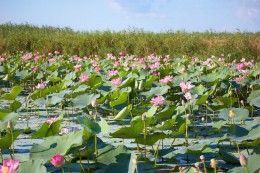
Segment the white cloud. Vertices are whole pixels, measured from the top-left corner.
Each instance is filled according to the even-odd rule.
[[[257,8],[241,7],[239,8],[238,8],[236,12],[236,16],[243,20],[247,21],[252,22],[260,18],[260,9],[258,8]]]
[[[123,7],[121,5],[117,0],[106,0],[110,8],[114,11],[118,12],[123,11]]]

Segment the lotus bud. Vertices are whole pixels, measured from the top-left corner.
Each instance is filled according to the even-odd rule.
[[[142,116],[142,120],[145,121],[146,119],[146,115],[144,113]]]
[[[201,163],[197,162],[193,165],[198,169],[200,168],[200,164]]]
[[[163,127],[165,125],[165,121],[162,121],[161,124]]]
[[[208,106],[209,102],[207,100],[205,104],[207,105],[205,106]]]
[[[251,83],[250,88],[251,89],[253,90],[253,85]]]
[[[182,98],[181,103],[183,107],[185,104],[185,102]]]
[[[202,116],[201,121],[204,122],[205,120],[204,116],[203,118]]]
[[[200,158],[202,163],[205,163],[205,159],[204,155],[201,155]]]
[[[232,96],[232,91],[230,90],[228,94],[230,96]]]
[[[10,129],[11,129],[12,125],[12,121],[10,120],[8,120],[7,124],[7,128]]]
[[[233,110],[230,110],[229,112],[229,116],[230,118],[234,118],[235,116],[235,114]]]
[[[186,119],[189,119],[190,118],[190,114],[187,114],[186,117]]]
[[[241,166],[245,167],[247,164],[247,159],[245,155],[241,154],[240,157],[240,162]]]
[[[139,164],[138,163],[138,160],[135,158],[133,158],[132,161],[134,164],[135,165]]]
[[[217,168],[218,163],[219,162],[214,159],[211,159],[210,162],[210,166],[215,169],[216,168]]]
[[[240,102],[242,106],[246,106],[244,104],[244,101],[242,99]]]
[[[96,99],[94,99],[94,101],[93,99],[91,103],[92,107],[97,107],[98,105],[98,103]]]

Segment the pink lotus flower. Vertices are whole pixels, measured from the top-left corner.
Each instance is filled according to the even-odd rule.
[[[92,107],[97,107],[98,106],[98,102],[95,98],[94,101],[93,99],[91,103]]]
[[[115,66],[113,67],[117,67],[121,64],[120,63],[119,61],[115,61],[113,65]]]
[[[123,54],[122,50],[121,52],[120,50],[119,55],[122,56]]]
[[[56,154],[58,155],[53,156],[51,160],[50,161],[55,167],[59,167],[63,165],[65,160],[64,159],[60,154]]]
[[[244,66],[245,67],[247,66],[243,63],[240,63],[234,68],[239,71],[243,70]]]
[[[120,77],[115,79],[114,79],[111,81],[113,86],[118,86],[122,84],[122,81]]]
[[[11,159],[7,159],[3,161],[3,165],[0,165],[0,173],[18,173],[18,171],[16,169],[18,168],[20,161],[18,160],[15,161]]]
[[[118,75],[118,71],[116,70],[112,70],[108,71],[108,76],[110,76],[110,77]]]
[[[98,72],[102,69],[98,66],[96,67],[95,67],[94,71],[97,72]]]
[[[38,70],[38,66],[34,66],[32,67],[34,72],[36,72]]]
[[[158,97],[152,98],[150,102],[153,103],[153,106],[158,106],[162,105],[166,102],[164,98],[165,97],[163,97],[160,95],[156,96]]]
[[[173,78],[173,76],[169,75],[170,76],[166,76],[162,79],[158,81],[163,84],[168,84],[166,83],[172,82]]]
[[[35,56],[34,61],[38,61],[39,60],[39,56]]]
[[[35,87],[38,89],[44,89],[45,87],[45,83],[43,82],[41,83],[37,83],[39,84]]]
[[[194,105],[196,100],[195,99],[199,96],[197,94],[193,95],[192,96],[190,92],[186,92],[188,93],[184,93],[186,94],[184,95],[186,99],[191,101],[192,105],[193,103]]]
[[[81,70],[82,66],[82,65],[79,64],[79,65],[74,66],[74,70],[77,72]]]
[[[186,93],[187,91],[195,87],[194,84],[193,86],[189,80],[185,85],[185,83],[183,80],[180,84],[180,86],[182,90],[182,92]]]
[[[53,63],[57,61],[53,58],[49,58],[48,61],[49,63]]]
[[[85,74],[83,74],[80,76],[79,77],[80,82],[87,82],[89,78],[89,75]]]
[[[47,122],[49,124],[55,123],[59,118],[57,117],[53,117],[55,118],[52,118],[44,121]]]
[[[80,58],[76,55],[73,56],[74,61],[80,61]]]
[[[244,77],[242,76],[243,77],[238,77],[234,80],[236,80],[236,82],[240,82],[244,81]]]
[[[68,128],[63,128],[61,129],[59,134],[61,135],[64,134],[68,134],[70,131],[70,129]]]
[[[98,66],[98,62],[94,60],[91,61],[92,65],[93,66],[95,67]]]
[[[0,56],[0,62],[3,62],[5,59]]]
[[[58,55],[59,53],[60,55],[60,52],[56,50],[55,52],[54,50],[54,54]]]
[[[32,53],[28,53],[26,54],[21,58],[25,61],[31,59],[33,57]]]

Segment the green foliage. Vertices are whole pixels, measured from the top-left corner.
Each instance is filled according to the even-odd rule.
[[[108,31],[76,32],[69,28],[56,28],[48,26],[39,27],[26,24],[17,25],[15,24],[8,23],[0,25],[0,53],[5,51],[16,52],[17,50],[32,51],[38,51],[47,53],[57,50],[64,54],[78,55],[82,56],[95,54],[103,56],[110,52],[116,54],[120,51],[141,56],[153,53],[161,55],[186,55],[190,56],[197,55],[205,56],[218,55],[221,53],[233,53],[233,59],[238,55],[244,57],[259,59],[260,51],[258,41],[259,43],[259,33],[240,32],[232,33],[222,32],[224,33],[218,33],[210,31],[202,33],[188,33],[184,31],[171,31],[160,33],[146,32],[140,29],[129,29],[118,32]]]

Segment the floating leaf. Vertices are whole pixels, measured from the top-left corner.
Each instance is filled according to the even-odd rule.
[[[121,110],[115,117],[114,120],[122,120],[126,118],[129,114],[130,113],[129,110],[131,109],[132,105],[133,104],[129,105]]]
[[[146,145],[144,144],[149,145],[151,146],[155,144],[158,140],[166,138],[167,135],[165,133],[161,132],[156,132],[152,134],[148,134],[146,137],[146,140],[144,140],[144,136],[143,135],[135,139],[135,142],[141,144]]]
[[[86,117],[82,116],[79,116],[78,119],[81,124],[88,132],[96,134],[105,133],[109,131],[109,126],[106,121],[102,117],[100,118],[101,120],[97,122],[95,122]]]
[[[239,164],[240,163],[238,158],[234,156],[234,155],[230,153],[225,151],[226,150],[220,149],[219,152],[219,154],[222,160],[223,159],[225,162],[235,164]]]
[[[19,86],[14,86],[11,91],[10,93],[6,93],[1,96],[0,99],[1,100],[15,100],[19,94],[20,94],[23,89],[23,87]]]
[[[257,107],[260,107],[260,90],[254,90],[256,91],[252,91],[247,99],[247,102],[249,102],[249,104]]]
[[[91,104],[92,100],[96,99],[100,97],[100,94],[83,94],[85,95],[80,95],[73,99],[72,98],[72,102],[74,106],[74,107],[81,108],[83,108]]]
[[[31,139],[41,138],[43,137],[54,136],[58,134],[59,134],[60,130],[60,128],[61,120],[57,120],[56,122],[50,124],[46,122],[42,125],[40,129],[32,134]]]
[[[18,172],[25,173],[25,172],[28,173],[37,173],[35,172],[43,173],[47,173],[46,168],[44,165],[43,161],[40,159],[36,159],[38,160],[29,160],[25,162],[21,163],[20,164],[18,170]]]
[[[231,108],[227,109],[224,109],[220,110],[220,112],[218,116],[221,118],[225,119],[226,120],[230,119],[229,116],[230,109],[231,110],[233,110],[234,114],[235,114],[234,119],[236,121],[246,120],[247,119],[249,115],[249,111],[247,109],[241,108],[233,108],[229,109]]]
[[[84,132],[82,129],[81,131],[73,132],[66,135],[60,136],[53,136],[47,137],[45,141],[44,141],[40,144],[35,145],[31,148],[30,155],[30,159],[36,160],[34,159],[40,159],[46,162],[51,159],[54,155],[59,154],[63,155],[63,156],[67,154],[72,147],[76,147],[82,144],[83,140],[82,138],[84,134]]]

